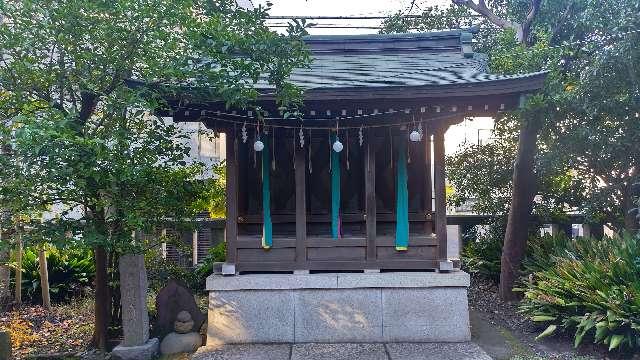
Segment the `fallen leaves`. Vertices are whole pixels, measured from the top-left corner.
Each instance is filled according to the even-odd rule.
[[[85,350],[90,342],[93,329],[93,309],[91,299],[82,299],[66,304],[55,305],[50,313],[40,306],[24,306],[18,309],[0,314],[0,331],[8,331],[11,335],[13,354],[18,359],[38,354],[59,353],[73,353]]]

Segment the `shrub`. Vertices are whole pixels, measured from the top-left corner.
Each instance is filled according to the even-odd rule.
[[[58,301],[68,300],[72,298],[83,294],[91,285],[95,271],[95,267],[92,254],[90,250],[81,248],[67,248],[63,249],[49,248],[46,253],[47,255],[47,265],[49,276],[49,280],[50,294],[52,301]],[[23,296],[28,299],[41,299],[41,293],[38,254],[37,250],[32,248],[25,248],[23,255],[22,270],[23,268],[22,282]]]
[[[525,262],[525,268],[533,272],[523,282],[520,290],[524,292],[524,299],[520,309],[534,320],[550,324],[539,337],[551,335],[559,329],[567,331],[575,331],[575,347],[579,345],[585,337],[592,338],[595,343],[608,345],[609,350],[620,348],[640,348],[640,238],[625,233],[622,237],[606,238],[599,240],[588,238],[578,238],[574,240],[548,237],[532,245],[532,253]]]
[[[499,280],[501,256],[505,227],[504,221],[498,220],[493,223],[485,227],[485,231],[478,231],[477,227],[473,228],[469,233],[463,234],[464,238],[467,242],[462,251],[463,266],[464,270],[469,272],[483,275],[497,282]]]
[[[226,242],[222,242],[209,249],[208,255],[195,271],[202,280],[203,284],[206,282],[206,278],[213,273],[213,262],[224,262],[226,259]]]

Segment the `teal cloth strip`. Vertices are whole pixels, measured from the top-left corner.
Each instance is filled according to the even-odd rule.
[[[409,231],[408,212],[408,198],[407,175],[407,160],[406,156],[407,148],[407,140],[397,141],[398,145],[397,150],[398,154],[397,175],[397,189],[396,224],[396,239],[395,241],[396,249],[405,251],[408,246]]]
[[[270,248],[272,245],[272,224],[270,206],[270,158],[269,143],[267,139],[263,139],[264,147],[262,151],[262,185],[263,207],[263,233],[262,244],[263,248]]]
[[[331,146],[330,151],[331,155],[330,157],[331,165],[331,231],[333,239],[338,239],[340,236],[340,182],[340,160],[339,153],[335,152]],[[331,145],[336,141],[336,136],[332,134],[331,141]]]

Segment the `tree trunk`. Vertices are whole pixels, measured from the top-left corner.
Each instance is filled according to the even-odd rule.
[[[49,277],[47,264],[46,253],[43,244],[39,250],[39,267],[40,281],[42,297],[42,301],[43,307],[49,311],[51,311],[51,307],[49,287]]]
[[[9,253],[7,249],[2,249],[4,250],[0,250],[0,312],[8,304],[11,302],[10,277],[10,271],[9,266],[4,264],[9,261]]]
[[[520,130],[517,156],[514,167],[512,186],[512,198],[501,258],[500,291],[501,298],[506,301],[516,300],[518,296],[512,290],[515,282],[518,278],[521,262],[525,254],[528,236],[529,221],[532,209],[532,204],[536,191],[536,183],[534,169],[534,161],[537,150],[537,136],[538,128],[534,120],[523,119]]]
[[[6,264],[9,260],[9,248],[0,248],[0,313],[11,301],[10,278],[10,268]],[[0,231],[0,241],[2,241],[2,234]]]
[[[16,263],[15,286],[15,303],[17,306],[21,306],[22,290],[22,265],[23,249],[22,236],[19,234],[17,234],[16,255]]]
[[[623,194],[624,227],[625,230],[632,233],[638,230],[640,227],[638,215],[638,206],[635,201],[635,197],[633,196],[632,185],[633,184],[629,184],[626,188]]]
[[[106,251],[104,247],[95,247],[94,253],[96,269],[95,284],[95,325],[92,344],[98,349],[102,351],[107,351],[108,335],[108,328],[110,321],[110,311],[109,307],[110,299],[108,280],[108,259]]]

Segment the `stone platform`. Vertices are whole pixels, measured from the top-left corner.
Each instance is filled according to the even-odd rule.
[[[207,345],[255,343],[372,343],[395,342],[464,342],[470,340],[467,288],[469,284],[469,275],[461,271],[448,273],[421,272],[365,273],[313,274],[256,274],[225,277],[214,274],[207,279],[207,289],[210,293],[209,304]]]
[[[395,343],[319,344],[315,343],[307,344],[263,344],[225,345],[217,347],[201,347],[191,360],[333,360],[491,360],[490,356],[474,343],[466,342],[464,343]]]

